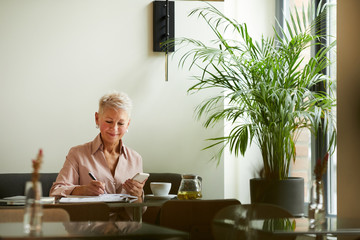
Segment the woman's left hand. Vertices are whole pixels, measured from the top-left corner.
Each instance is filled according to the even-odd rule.
[[[127,179],[123,185],[123,186],[127,193],[133,196],[137,196],[140,199],[143,193],[143,188],[145,184],[146,180],[144,182],[140,183],[138,181],[131,179]]]

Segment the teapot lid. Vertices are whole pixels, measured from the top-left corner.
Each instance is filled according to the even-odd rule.
[[[197,179],[198,177],[198,175],[190,174],[183,174],[182,177],[184,179]]]

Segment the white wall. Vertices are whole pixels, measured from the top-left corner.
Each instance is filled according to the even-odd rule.
[[[224,186],[225,193],[225,197],[230,198],[237,198],[243,203],[250,203],[250,191],[249,180],[254,177],[256,177],[262,165],[262,157],[259,148],[253,143],[244,156],[235,157],[228,152],[225,155],[225,188]],[[266,36],[270,36],[273,34],[272,27],[275,22],[275,0],[254,0],[250,1],[242,0],[225,0],[225,13],[235,19],[240,23],[246,22],[250,35],[255,39],[259,40],[262,35]],[[225,131],[228,132],[232,129],[228,122],[225,127]]]
[[[199,94],[188,96],[186,92],[193,82],[189,80],[190,72],[178,69],[176,56],[170,63],[169,82],[164,82],[164,53],[152,53],[152,0],[64,0],[60,1],[40,0],[0,0],[0,108],[1,112],[0,129],[0,172],[31,172],[31,159],[35,157],[39,148],[44,149],[44,162],[41,172],[56,172],[61,168],[70,147],[92,140],[99,131],[95,129],[94,116],[98,100],[103,94],[111,90],[126,91],[134,101],[134,109],[129,133],[125,137],[125,143],[139,152],[143,156],[145,172],[166,172],[193,173],[201,175],[204,180],[203,194],[205,198],[224,197],[224,171],[223,164],[217,167],[213,162],[209,162],[212,152],[201,150],[205,145],[204,139],[223,134],[223,126],[218,126],[213,129],[203,129],[200,122],[196,121],[193,114],[194,107],[206,96]],[[200,2],[184,2],[176,1],[176,36],[207,37],[208,29],[195,18],[188,18],[187,14],[195,7],[204,4]],[[223,2],[212,3],[223,9]]]

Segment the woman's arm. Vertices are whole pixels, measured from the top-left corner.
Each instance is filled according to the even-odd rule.
[[[91,180],[87,173],[86,176],[80,176],[79,173],[84,171],[80,171],[79,166],[86,167],[82,164],[79,164],[78,157],[75,151],[70,150],[63,167],[60,171],[57,178],[50,191],[50,196],[61,197],[68,195],[83,195],[90,196],[99,195],[105,193],[105,184],[99,181],[95,180]],[[81,184],[80,179],[85,177],[89,178],[88,184]]]
[[[70,154],[66,157],[66,159],[62,169],[60,171],[55,182],[53,184],[50,190],[50,196],[61,197],[68,195],[70,195],[73,191],[75,187],[79,186],[79,176],[77,168],[78,168],[78,163],[77,165],[76,161],[72,161]]]

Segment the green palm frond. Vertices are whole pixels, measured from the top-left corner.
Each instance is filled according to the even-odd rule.
[[[179,66],[184,67],[189,63],[189,69],[198,68],[202,73],[195,77],[196,83],[188,89],[188,93],[194,93],[211,88],[219,88],[219,94],[211,97],[199,104],[195,111],[198,119],[205,118],[204,127],[211,127],[226,120],[232,124],[233,128],[227,136],[215,137],[208,140],[212,143],[204,149],[216,147],[219,149],[213,158],[219,162],[226,146],[236,155],[244,155],[250,144],[254,142],[259,146],[262,153],[266,178],[279,179],[287,178],[291,161],[295,161],[296,152],[295,143],[301,129],[308,129],[316,136],[321,128],[329,133],[330,145],[336,144],[336,132],[332,110],[336,103],[329,93],[312,91],[317,84],[332,84],[332,80],[321,72],[331,64],[326,55],[337,45],[335,41],[326,46],[322,45],[318,40],[327,37],[319,32],[315,32],[317,26],[325,16],[325,8],[315,8],[311,3],[306,13],[302,8],[302,14],[296,9],[285,23],[283,28],[277,21],[278,27],[274,29],[274,37],[263,37],[258,41],[254,40],[250,35],[246,24],[229,18],[208,3],[205,7],[194,9],[188,16],[196,16],[206,22],[214,35],[214,39],[208,44],[198,40],[187,38],[178,38],[165,44],[175,44],[181,48],[186,47],[186,51],[179,60]],[[316,55],[307,60],[303,55],[304,51],[316,45],[321,48]],[[227,39],[225,33],[232,33],[233,39]],[[229,103],[224,107],[223,102]]]

